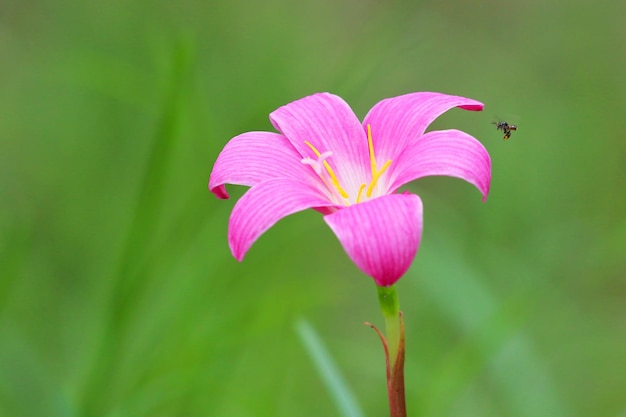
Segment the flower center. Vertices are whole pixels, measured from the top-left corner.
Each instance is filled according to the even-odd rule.
[[[306,158],[302,159],[302,163],[310,165],[326,185],[330,188],[332,187],[344,200],[345,205],[350,205],[350,196],[341,185],[336,175],[327,159],[332,156],[332,152],[328,151],[321,153],[309,142],[305,140],[305,144],[317,155],[317,160],[310,158]],[[368,147],[370,160],[371,178],[370,184],[364,183],[360,184],[355,203],[359,203],[363,201],[363,195],[364,189],[367,200],[371,197],[378,182],[383,173],[388,169],[392,162],[390,159],[379,169],[377,167],[371,131],[371,127],[368,123],[367,128]]]

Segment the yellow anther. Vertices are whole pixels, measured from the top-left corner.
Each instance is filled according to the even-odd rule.
[[[336,176],[329,163],[324,159],[323,163],[330,177],[333,184],[342,197],[346,199],[349,197],[347,193],[340,185],[338,180]],[[305,144],[311,148],[318,158],[322,155],[309,141],[304,141]]]
[[[362,193],[366,186],[366,184],[362,184],[359,189],[357,196],[356,203],[360,203],[361,201]]]

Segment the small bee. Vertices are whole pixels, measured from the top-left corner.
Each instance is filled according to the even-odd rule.
[[[509,139],[511,135],[511,131],[516,131],[518,126],[510,124],[506,121],[502,122],[495,122],[495,121],[491,124],[495,124],[497,130],[502,130],[504,133],[504,140],[508,140]]]

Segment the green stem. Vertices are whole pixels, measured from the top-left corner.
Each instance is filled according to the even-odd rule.
[[[401,332],[399,302],[394,285],[386,287],[378,286],[378,294],[380,306],[385,320],[386,334],[386,338],[388,345],[390,364],[391,369],[393,369],[396,361],[400,340]]]
[[[386,338],[372,323],[366,323],[370,326],[377,332],[383,344],[386,358],[387,378],[387,387],[390,411],[391,417],[406,417],[406,406],[404,384],[404,370],[405,348],[404,326],[402,314],[399,309],[399,302],[394,286],[385,287],[379,286],[378,289],[379,301],[386,325]]]

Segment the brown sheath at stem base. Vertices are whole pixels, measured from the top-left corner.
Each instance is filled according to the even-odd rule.
[[[404,324],[402,312],[399,312],[400,328],[400,339],[396,359],[393,364],[393,369],[390,361],[387,341],[385,337],[379,329],[371,323],[364,323],[374,329],[380,338],[384,348],[386,364],[387,387],[390,411],[390,417],[406,417],[406,408],[404,382],[405,339],[404,332]]]

